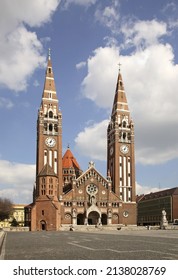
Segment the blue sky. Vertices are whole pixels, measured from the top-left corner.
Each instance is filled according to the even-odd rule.
[[[106,176],[106,129],[112,106],[118,71],[118,62],[122,64],[121,69],[130,110],[135,124],[136,168],[137,192],[142,193],[178,186],[178,112],[177,108],[178,100],[177,88],[178,82],[178,49],[177,45],[178,27],[178,4],[176,0],[117,0],[35,0],[27,1],[13,0],[1,0],[0,5],[0,114],[1,126],[0,149],[0,196],[9,197],[15,203],[30,203],[32,199],[32,191],[35,178],[36,142],[36,128],[37,112],[40,104],[43,88],[47,54],[49,46],[51,49],[52,61],[58,97],[63,116],[63,153],[69,143],[71,149],[83,170],[87,169],[89,160],[95,161],[95,166],[102,174]]]

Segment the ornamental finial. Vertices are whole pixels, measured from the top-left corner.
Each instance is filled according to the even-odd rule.
[[[118,63],[119,67],[119,72],[120,74],[121,66],[122,64],[120,62]]]
[[[51,57],[51,49],[49,47],[48,52],[48,58],[50,61]]]

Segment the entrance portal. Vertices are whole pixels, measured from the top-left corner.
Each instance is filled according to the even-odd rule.
[[[41,225],[41,230],[46,230],[46,223],[43,219],[40,223]]]
[[[77,225],[84,225],[84,214],[81,214],[81,213],[77,215]]]
[[[95,211],[93,211],[89,213],[88,218],[88,225],[97,225],[99,221],[99,213]]]
[[[107,225],[107,215],[106,214],[102,214],[101,221],[102,225]]]

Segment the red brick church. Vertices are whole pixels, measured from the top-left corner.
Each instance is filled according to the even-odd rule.
[[[121,73],[119,71],[110,122],[108,122],[107,139],[102,139],[107,142],[107,177],[105,177],[98,172],[93,161],[90,162],[87,170],[83,172],[69,147],[62,157],[62,114],[59,108],[59,102],[56,91],[54,76],[51,60],[51,56],[49,52],[44,85],[41,103],[38,113],[37,126],[37,147],[36,170],[36,181],[33,193],[33,202],[25,208],[26,218],[26,223],[32,231],[48,230],[60,230],[62,226],[95,225],[136,225],[136,208],[135,185],[135,167],[134,144],[134,124],[131,118]]]

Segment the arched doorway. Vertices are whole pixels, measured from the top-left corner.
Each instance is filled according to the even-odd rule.
[[[69,213],[65,213],[64,220],[64,224],[72,224],[72,215]]]
[[[101,219],[102,226],[103,225],[107,225],[107,214],[103,213],[105,214],[102,214]]]
[[[117,213],[114,213],[112,217],[112,224],[119,224],[119,217]]]
[[[99,221],[99,217],[100,217],[98,212],[94,211],[93,211],[89,213],[88,218],[88,225],[97,225]]]
[[[84,214],[81,213],[77,215],[77,225],[84,225],[84,218],[85,220]]]
[[[40,227],[42,231],[47,230],[46,223],[43,219],[40,223],[41,227]]]

